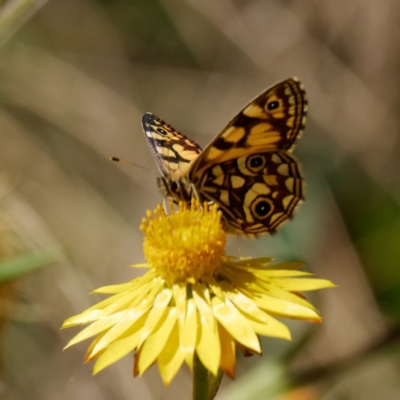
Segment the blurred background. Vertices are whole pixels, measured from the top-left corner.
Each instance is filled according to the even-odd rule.
[[[225,377],[217,399],[280,399],[291,400],[400,398],[400,83],[400,3],[394,0],[317,1],[263,0],[51,0],[0,0],[0,301],[0,398],[9,400],[98,399],[191,399],[191,374],[184,366],[169,388],[164,388],[155,365],[141,378],[133,379],[131,355],[92,378],[92,366],[82,363],[88,342],[61,351],[77,330],[58,330],[64,320],[99,301],[101,296],[87,294],[95,288],[132,279],[138,271],[128,268],[128,264],[143,262],[139,226],[146,209],[153,209],[161,200],[153,173],[107,160],[111,155],[125,158],[153,170],[157,170],[140,126],[141,114],[150,110],[204,147],[244,105],[265,88],[292,75],[300,78],[307,90],[310,106],[306,132],[294,152],[302,164],[307,181],[307,198],[295,218],[276,235],[253,240],[232,238],[229,243],[229,255],[276,256],[277,261],[301,260],[320,277],[332,280],[339,288],[324,291],[311,298],[321,312],[325,323],[317,326],[291,321],[292,342],[263,339],[263,357],[239,358],[235,382]]]

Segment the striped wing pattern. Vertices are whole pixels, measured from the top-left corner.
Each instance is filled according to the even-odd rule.
[[[304,195],[304,181],[301,174],[299,164],[292,154],[295,140],[301,137],[305,126],[307,110],[307,101],[304,88],[297,78],[289,78],[264,91],[244,108],[203,151],[196,143],[177,131],[153,114],[145,113],[142,123],[151,150],[162,175],[159,179],[159,185],[165,196],[177,201],[190,201],[194,196],[200,200],[218,203],[222,212],[225,229],[230,233],[250,236],[266,233],[273,233],[285,221],[293,216]]]

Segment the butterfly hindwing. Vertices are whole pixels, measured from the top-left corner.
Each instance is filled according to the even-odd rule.
[[[197,189],[205,199],[219,204],[227,230],[232,233],[244,233],[248,234],[271,233],[284,221],[291,217],[296,207],[303,198],[303,182],[297,161],[289,152],[283,150],[270,152],[258,153],[229,160],[211,167],[204,172],[202,181],[195,184]]]
[[[168,177],[175,180],[184,174],[192,162],[202,151],[201,147],[195,142],[189,139],[184,135],[177,131],[170,125],[151,113],[146,113],[142,118],[142,125],[151,151],[159,169],[163,176]]]

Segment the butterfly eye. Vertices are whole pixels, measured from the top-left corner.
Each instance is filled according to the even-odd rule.
[[[157,131],[161,134],[165,135],[166,133],[166,131],[165,130],[161,128],[157,128]]]
[[[268,103],[267,102],[267,106],[268,110],[273,110],[278,108],[279,106],[279,102],[277,101],[272,101]]]

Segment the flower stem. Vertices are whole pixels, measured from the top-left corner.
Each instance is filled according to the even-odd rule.
[[[219,369],[218,372],[217,376],[212,375],[214,374],[209,374],[208,381],[208,400],[213,400],[215,397],[218,391],[223,375],[223,373],[221,369]]]
[[[194,354],[193,375],[193,400],[208,400],[208,372],[201,362],[196,353]]]

